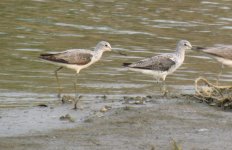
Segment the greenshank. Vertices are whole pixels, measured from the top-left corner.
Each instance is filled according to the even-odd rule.
[[[129,70],[143,73],[144,74],[152,75],[156,80],[158,82],[159,82],[161,78],[162,82],[162,90],[165,85],[165,80],[167,75],[171,74],[176,70],[183,64],[185,56],[185,50],[191,49],[192,47],[189,41],[185,40],[180,40],[177,45],[176,50],[174,53],[167,53],[159,55],[154,56],[149,58],[144,59],[134,63],[124,63],[123,66],[127,67]],[[166,95],[167,93],[166,87],[163,92],[165,92],[162,94]]]
[[[77,77],[81,70],[88,67],[101,59],[102,55],[105,51],[111,51],[111,46],[108,42],[104,41],[102,41],[98,43],[93,51],[84,49],[72,49],[61,52],[45,53],[40,55],[39,59],[40,58],[49,62],[50,63],[54,64],[59,66],[59,68],[55,70],[56,81],[57,81],[59,87],[58,88],[58,97],[61,97],[61,88],[58,76],[58,71],[65,67],[76,71],[76,80],[74,85],[75,89],[75,99],[74,109],[78,108],[77,107],[77,98],[78,100],[77,93],[77,86],[76,88],[77,81]]]
[[[205,47],[207,48],[200,47],[196,47],[192,49],[200,52],[202,52],[210,57],[214,59],[220,63],[221,63],[221,69],[218,75],[217,81],[217,85],[218,84],[220,76],[221,76],[223,68],[224,68],[224,64],[226,66],[232,67],[232,45],[223,45],[219,44],[212,47]]]

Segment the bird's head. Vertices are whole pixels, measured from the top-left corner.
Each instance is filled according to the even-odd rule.
[[[178,43],[177,47],[183,49],[188,50],[192,48],[192,46],[190,42],[186,40],[180,40]]]
[[[108,42],[104,41],[102,41],[98,43],[95,49],[96,50],[109,51],[111,51],[111,46]]]

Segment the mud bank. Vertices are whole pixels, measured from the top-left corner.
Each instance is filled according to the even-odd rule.
[[[119,104],[113,104],[111,109],[103,113],[98,113],[103,103],[94,109],[85,107],[82,111],[75,111],[67,108],[67,106],[56,106],[59,108],[52,108],[52,114],[50,108],[32,108],[27,112],[37,111],[42,109],[45,116],[54,116],[52,117],[47,117],[47,120],[39,124],[44,124],[43,129],[34,120],[34,124],[37,128],[37,132],[26,132],[18,134],[14,134],[9,132],[8,136],[1,135],[0,140],[0,145],[1,149],[8,150],[14,149],[17,150],[26,149],[35,150],[39,149],[52,150],[56,149],[60,150],[83,149],[88,150],[93,149],[106,150],[111,149],[115,150],[124,149],[138,150],[143,149],[149,150],[154,149],[171,150],[173,145],[171,140],[174,140],[181,145],[183,149],[198,150],[208,150],[206,149],[215,150],[222,149],[227,150],[231,149],[232,145],[231,141],[232,137],[232,119],[231,112],[227,112],[220,109],[201,104],[191,100],[180,98],[168,98],[156,97],[143,104],[130,104],[122,102]],[[60,120],[58,116],[68,113],[76,119],[74,123],[72,122]],[[2,117],[0,120],[2,123],[5,116],[1,113]],[[38,122],[37,113],[34,117]],[[52,126],[51,123],[56,123],[56,126]],[[53,112],[63,112],[58,114]],[[18,125],[22,125],[23,120]],[[17,127],[17,121],[14,125]]]

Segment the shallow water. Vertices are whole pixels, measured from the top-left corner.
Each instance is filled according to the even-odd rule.
[[[1,0],[0,5],[1,24],[0,25],[0,47],[1,53],[0,58],[1,62],[0,79],[0,98],[1,104],[8,105],[12,104],[25,105],[30,105],[33,103],[48,101],[57,101],[56,94],[56,84],[54,76],[54,71],[57,67],[50,64],[47,64],[38,59],[40,53],[55,51],[61,51],[73,48],[82,48],[93,49],[97,42],[104,40],[109,42],[115,51],[119,51],[128,55],[125,56],[114,53],[105,53],[101,61],[87,69],[81,71],[78,80],[78,90],[80,94],[91,95],[114,95],[115,97],[130,94],[134,95],[159,94],[159,88],[152,77],[133,72],[128,71],[121,67],[122,62],[133,62],[143,58],[162,53],[171,52],[175,49],[177,41],[181,39],[188,39],[193,45],[208,46],[215,44],[231,44],[232,32],[232,9],[232,3],[226,0],[202,1],[168,1],[164,2],[163,0],[153,1],[148,0],[142,1],[135,0],[131,1],[126,0],[96,1],[83,0],[79,1],[71,0],[54,1],[46,0]],[[221,66],[213,60],[201,54],[193,52],[188,52],[183,66],[172,75],[168,76],[166,80],[171,92],[184,93],[194,93],[193,82],[199,76],[204,76],[214,81]],[[61,82],[65,93],[73,94],[73,83],[75,75],[73,71],[69,70],[61,70],[60,75]],[[232,83],[232,73],[230,68],[225,68],[222,75],[221,80],[226,84]]]

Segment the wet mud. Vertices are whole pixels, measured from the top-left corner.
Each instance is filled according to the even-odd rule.
[[[207,104],[201,103],[186,96],[173,95],[168,97],[156,96],[149,97],[141,103],[135,102],[146,96],[130,98],[133,99],[128,102],[128,98],[122,97],[120,102],[103,103],[108,101],[101,98],[101,103],[92,107],[83,102],[84,109],[76,111],[70,108],[71,104],[56,104],[55,106],[26,108],[21,109],[17,108],[5,112],[1,111],[1,127],[8,126],[16,129],[4,129],[10,134],[0,134],[0,147],[6,150],[15,149],[17,150],[26,149],[34,150],[39,149],[51,150],[58,149],[100,149],[131,149],[135,150],[146,149],[157,149],[168,150],[173,149],[173,140],[184,149],[205,149],[215,150],[222,149],[230,149],[232,146],[230,139],[232,138],[231,131],[232,119],[231,112],[225,111],[215,107],[209,107]],[[18,118],[13,118],[14,112],[21,115],[24,117]],[[27,118],[30,116],[35,116],[32,118]]]

